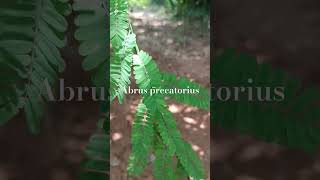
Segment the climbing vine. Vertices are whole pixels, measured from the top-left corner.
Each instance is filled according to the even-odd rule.
[[[141,174],[149,163],[151,153],[156,157],[152,162],[154,178],[158,180],[167,180],[184,179],[191,177],[194,179],[205,179],[205,173],[201,161],[191,147],[182,137],[180,132],[177,127],[175,119],[168,109],[165,99],[166,96],[182,103],[208,110],[209,108],[209,91],[198,84],[183,77],[178,78],[176,75],[162,71],[158,68],[156,63],[148,53],[140,49],[137,44],[135,35],[128,16],[128,6],[126,0],[110,0],[110,38],[111,42],[110,87],[110,92],[111,102],[116,99],[122,104],[131,81],[129,81],[132,73],[135,81],[139,88],[147,91],[147,92],[163,88],[194,88],[199,90],[199,93],[193,94],[162,94],[158,93],[152,94],[143,92],[140,103],[137,108],[133,125],[131,139],[132,151],[129,159],[128,174],[137,176]]]

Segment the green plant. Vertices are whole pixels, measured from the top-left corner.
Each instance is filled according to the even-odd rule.
[[[38,133],[40,128],[40,122],[43,112],[43,103],[47,96],[42,82],[47,80],[49,84],[53,85],[58,76],[58,74],[64,70],[65,66],[64,62],[60,54],[59,49],[65,46],[66,42],[64,33],[67,28],[67,22],[63,16],[70,14],[71,8],[66,0],[32,0],[28,1],[10,0],[3,0],[0,9],[0,23],[1,27],[0,34],[0,73],[1,77],[0,84],[0,113],[1,115],[0,124],[3,124],[18,114],[21,109],[25,111],[28,127],[32,133]]]
[[[0,32],[1,76],[6,78],[1,78],[0,101],[1,124],[5,123],[23,109],[26,115],[28,125],[31,132],[36,133],[40,131],[40,123],[44,110],[44,101],[48,99],[43,82],[48,81],[49,85],[54,85],[59,73],[63,71],[65,66],[59,51],[66,43],[65,33],[68,23],[64,17],[74,10],[77,14],[75,21],[77,28],[74,36],[80,43],[79,52],[84,58],[82,65],[83,69],[92,73],[92,81],[96,87],[109,87],[108,78],[110,62],[111,70],[110,94],[111,100],[118,96],[119,101],[123,100],[125,89],[129,85],[132,65],[134,70],[136,81],[140,88],[169,87],[173,85],[178,88],[187,87],[200,89],[201,93],[197,96],[175,95],[169,96],[180,102],[196,106],[205,109],[209,107],[208,94],[207,90],[185,78],[178,78],[174,75],[160,72],[155,63],[147,53],[138,50],[135,40],[135,36],[129,23],[126,1],[111,1],[110,8],[110,30],[109,32],[108,1],[98,1],[94,3],[89,0],[74,0],[73,8],[67,0],[33,0],[29,1],[11,0],[5,0],[4,5],[0,9],[2,28]],[[133,151],[130,161],[129,172],[136,174],[142,172],[147,162],[148,153],[153,149],[156,156],[154,164],[154,174],[157,179],[165,178],[176,179],[183,177],[192,176],[196,179],[202,178],[204,174],[200,161],[189,145],[182,139],[172,115],[168,110],[162,95],[157,95],[150,97],[144,96],[142,102],[138,107],[132,136]],[[96,133],[91,137],[85,152],[86,158],[83,163],[83,171],[80,176],[80,180],[91,179],[104,179],[109,177],[109,139],[108,102],[103,102],[101,106],[102,117],[99,121]],[[111,38],[112,54],[108,54],[109,44]],[[146,123],[141,120],[152,120],[154,123]],[[166,166],[176,166],[176,169],[170,169]],[[177,162],[172,158],[177,155]],[[138,54],[132,53],[134,48]],[[108,96],[108,91],[103,94]],[[111,62],[108,60],[111,55]]]
[[[167,4],[169,5],[171,9],[175,11],[176,16],[180,17],[183,16],[200,18],[207,17],[209,13],[210,1],[211,0],[166,0]]]
[[[59,73],[63,72],[65,68],[64,60],[62,59],[59,49],[65,46],[66,42],[65,34],[68,24],[64,16],[71,14],[72,8],[68,0],[5,0],[1,2],[0,23],[1,27],[0,34],[0,73],[1,77],[0,84],[0,124],[4,124],[20,112],[20,109],[24,110],[28,126],[31,132],[35,134],[40,132],[41,118],[43,117],[45,100],[49,98],[43,82],[47,81],[49,85],[54,86]],[[79,27],[74,36],[81,42],[79,53],[85,57],[83,64],[83,69],[92,71],[92,80],[97,87],[108,86],[108,73],[109,65],[108,56],[109,42],[107,4],[103,1],[95,3],[91,1],[79,0],[75,0],[73,9],[80,13],[74,23]],[[107,115],[107,106],[103,105],[102,112],[103,116],[99,122],[97,132],[92,136],[85,152],[87,157],[83,164],[84,170],[79,179],[104,179],[108,177],[109,165],[109,131]]]
[[[132,7],[145,7],[149,5],[150,4],[150,0],[128,0],[129,5]]]
[[[239,87],[243,86],[247,88],[266,87],[274,88],[279,87],[283,87],[284,91],[284,99],[280,101],[272,101],[272,102],[252,100],[251,102],[247,97],[248,94],[244,93],[239,97],[240,101],[212,101],[212,119],[213,125],[217,125],[227,129],[237,131],[246,134],[252,135],[257,138],[273,143],[285,145],[291,148],[301,149],[307,152],[314,152],[318,149],[320,142],[320,133],[319,128],[320,110],[317,102],[320,98],[320,94],[318,89],[314,87],[303,87],[298,81],[291,78],[288,74],[265,63],[259,65],[255,57],[242,53],[238,53],[233,49],[224,49],[222,53],[217,54],[212,64],[211,74],[213,85],[216,89],[219,87]],[[248,79],[252,79],[254,81],[248,84]],[[216,93],[213,88],[211,95]],[[263,91],[264,95],[267,92]]]
[[[132,130],[132,148],[131,155],[129,159],[128,171],[130,175],[140,175],[148,164],[151,152],[155,155],[155,159],[153,163],[153,172],[155,179],[164,179],[168,180],[181,179],[188,177],[192,177],[195,179],[201,179],[205,178],[204,171],[200,161],[195,153],[187,142],[183,140],[172,115],[168,109],[165,100],[165,95],[157,94],[152,95],[146,93],[142,95],[142,99],[137,109]],[[175,99],[179,102],[209,110],[209,97],[208,90],[193,82],[185,78],[178,78],[174,75],[160,71],[150,55],[139,49],[136,43],[136,38],[128,18],[128,8],[126,0],[119,1],[113,0],[110,3],[110,34],[112,48],[111,55],[110,77],[111,77],[110,86],[111,102],[117,97],[120,103],[123,101],[125,94],[130,83],[131,71],[133,70],[134,79],[139,88],[149,91],[153,89],[168,88],[196,88],[200,90],[200,93],[195,95],[185,94],[172,94],[168,97]]]
[[[86,158],[82,164],[82,171],[80,175],[79,180],[102,180],[109,179],[109,154],[110,150],[109,141],[109,123],[108,118],[109,118],[107,110],[107,102],[101,104],[101,117],[98,122],[97,131],[91,136],[88,144],[85,151]]]
[[[75,19],[75,22],[77,29],[74,35],[76,39],[80,42],[79,50],[79,54],[85,57],[82,63],[83,69],[92,73],[92,81],[96,87],[100,87],[96,91],[101,91],[100,86],[107,90],[109,85],[109,80],[108,76],[109,72],[109,35],[109,18],[107,1],[102,0],[95,3],[90,0],[75,0],[73,6],[73,10],[79,14]],[[101,117],[98,122],[97,131],[92,135],[85,151],[86,159],[83,161],[82,166],[83,170],[79,178],[81,180],[102,180],[109,179],[109,154],[110,150],[109,143],[109,123],[108,102],[106,99],[101,105]],[[98,93],[102,96],[108,97],[108,92]]]

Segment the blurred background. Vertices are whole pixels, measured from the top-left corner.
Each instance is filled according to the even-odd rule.
[[[25,118],[22,113],[0,128],[0,180],[76,180],[80,171],[80,164],[84,157],[84,150],[90,136],[96,129],[96,125],[99,118],[100,107],[98,102],[93,102],[90,93],[86,93],[82,102],[73,101],[67,102],[49,102],[42,122],[41,133],[35,137],[28,132]],[[161,70],[173,72],[181,76],[187,76],[209,88],[209,24],[208,1],[197,0],[191,1],[170,0],[166,1],[158,0],[129,0],[131,10],[130,15],[140,48],[150,53],[156,60]],[[116,102],[112,105],[111,122],[112,151],[111,156],[112,179],[117,180],[127,179],[126,174],[127,161],[130,150],[130,130],[134,112],[139,96],[128,96],[124,105],[119,106]],[[172,102],[169,102],[170,111],[174,113],[184,137],[191,143],[194,150],[199,154],[209,175],[210,154],[209,145],[209,113],[197,109]],[[66,71],[58,77],[65,80],[65,87],[72,88],[90,86],[90,74],[82,70],[81,64],[83,59],[78,52],[79,43],[74,39],[73,35],[75,30],[74,21],[76,15],[73,11],[67,19],[69,23],[67,34],[67,46],[60,51],[66,63]],[[151,172],[149,168],[140,179],[151,179]]]
[[[222,48],[235,48],[243,52],[247,52],[256,55],[259,61],[270,63],[274,66],[288,72],[295,78],[300,80],[305,87],[312,85],[319,86],[320,82],[320,2],[316,0],[244,0],[240,1],[230,0],[215,0],[213,5],[214,21],[214,27],[210,30],[214,31],[214,44],[213,51]],[[320,180],[320,153],[313,154],[308,154],[298,150],[289,149],[284,146],[266,143],[249,136],[240,135],[239,133],[227,131],[218,127],[211,126],[212,130],[212,138],[211,147],[212,151],[211,162],[211,174],[214,179],[221,180]]]
[[[171,72],[181,76],[186,76],[209,89],[210,83],[210,60],[209,1],[205,0],[129,0],[130,10],[130,16],[134,31],[137,35],[137,42],[140,49],[149,53],[162,71]],[[131,128],[136,108],[140,100],[140,95],[127,95],[124,104],[119,104],[115,100],[111,107],[111,155],[110,159],[112,180],[123,180],[127,179],[127,165],[130,152],[130,146]],[[173,114],[177,121],[178,127],[182,134],[183,138],[190,143],[201,159],[206,170],[208,177],[210,176],[210,113],[205,111],[170,101],[168,103],[169,109]],[[150,165],[140,177],[132,178],[139,180],[152,180],[152,169]],[[137,88],[135,84],[131,84],[131,88]]]

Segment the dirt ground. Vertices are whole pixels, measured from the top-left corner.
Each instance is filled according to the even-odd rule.
[[[162,71],[173,72],[180,76],[186,76],[192,79],[206,87],[209,87],[210,75],[210,58],[209,31],[208,27],[196,23],[198,22],[190,22],[179,20],[174,20],[151,9],[140,11],[134,10],[131,15],[134,31],[136,31],[139,48],[149,53],[155,60]],[[111,171],[111,180],[123,180],[127,179],[127,163],[130,152],[130,141],[131,127],[135,112],[136,107],[140,99],[139,95],[128,95],[124,103],[120,105],[115,101],[111,107]],[[209,180],[210,174],[210,113],[171,101],[168,103],[169,109],[174,115],[177,121],[178,127],[181,131],[184,138],[191,144],[193,148],[199,155],[202,161]],[[140,177],[134,178],[141,180],[152,180],[152,169],[150,165]]]

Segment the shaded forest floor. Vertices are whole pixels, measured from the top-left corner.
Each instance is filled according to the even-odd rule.
[[[209,87],[210,73],[210,60],[209,29],[203,23],[196,21],[191,21],[175,20],[151,9],[147,9],[142,11],[132,11],[131,16],[134,30],[137,35],[137,39],[139,48],[149,53],[155,60],[161,70],[175,73],[179,76],[186,76],[192,79],[206,87]],[[130,145],[131,127],[137,105],[140,99],[139,95],[128,95],[124,103],[120,106],[117,101],[113,103],[111,107],[111,179],[116,180],[123,180],[127,179],[127,163],[130,152]],[[210,139],[210,116],[208,112],[180,104],[170,101],[168,103],[169,109],[174,115],[177,121],[178,127],[181,131],[184,138],[191,143],[193,148],[199,155],[204,165],[209,177],[210,153],[210,149],[209,145]],[[142,175],[143,176],[135,178],[141,180],[152,180],[152,169],[150,165]]]
[[[268,143],[258,140],[249,136],[241,135],[238,133],[222,130],[221,128],[215,127],[213,131],[213,142],[211,142],[211,147],[213,155],[211,157],[211,171],[212,177],[218,180],[320,180],[320,157],[319,153],[313,155],[302,152],[302,151],[290,149],[280,145]]]

